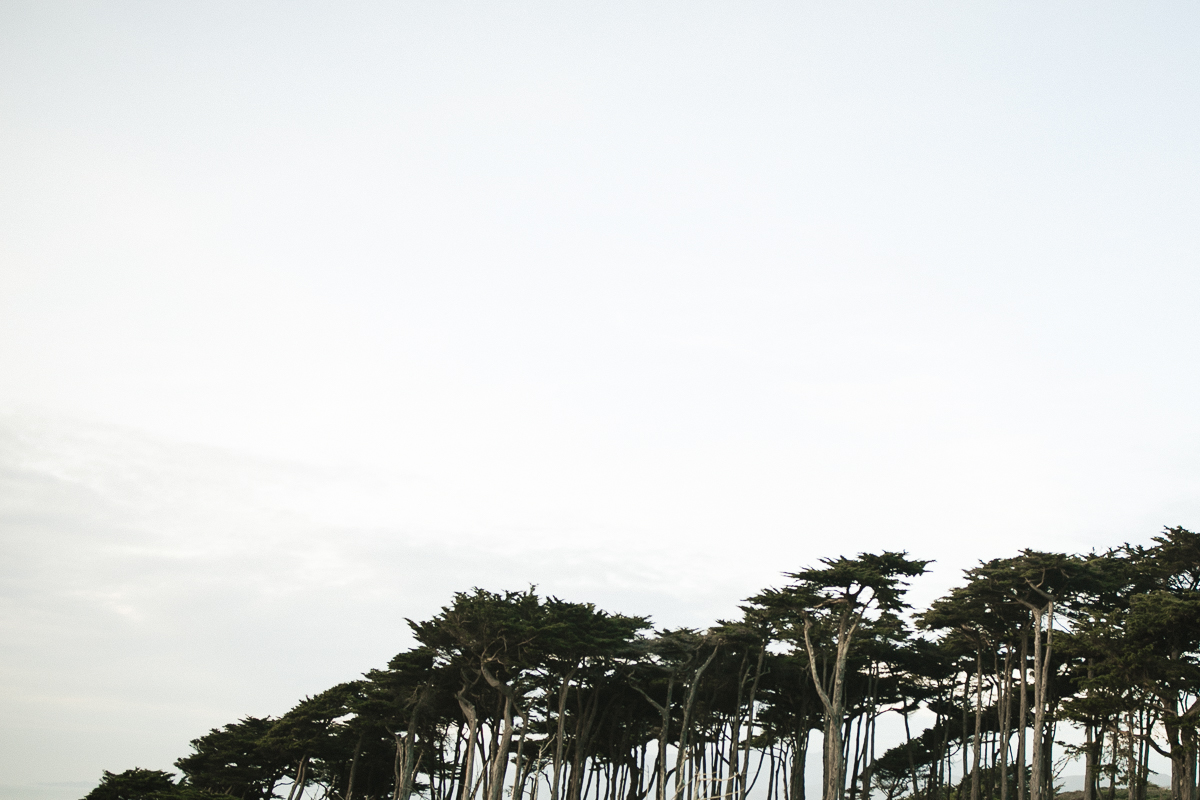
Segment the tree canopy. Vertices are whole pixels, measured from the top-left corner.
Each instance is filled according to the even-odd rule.
[[[747,598],[737,619],[716,621],[706,629],[654,629],[648,617],[623,615],[526,590],[460,592],[430,620],[408,620],[416,643],[376,670],[303,699],[280,717],[246,717],[199,736],[175,765],[181,775],[141,769],[105,775],[85,800],[142,800],[214,798],[312,800],[539,800],[748,800],[805,800],[810,745],[820,748],[821,800],[1047,800],[1059,791],[1054,779],[1066,756],[1083,759],[1086,800],[1148,799],[1152,752],[1170,762],[1169,793],[1174,800],[1196,800],[1200,718],[1200,535],[1175,526],[1145,543],[1078,555],[1027,550],[966,569],[962,582],[921,610],[907,603],[907,587],[931,562],[890,551],[818,560],[815,566],[782,573],[786,582]],[[891,716],[904,738],[879,735],[879,722]]]

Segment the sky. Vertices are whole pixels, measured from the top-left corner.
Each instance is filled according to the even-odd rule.
[[[1147,540],[1166,525],[1200,526],[1200,333],[1200,10],[1190,3],[424,2],[2,2],[0,6],[0,791],[16,800],[72,800],[96,784],[103,769],[170,768],[193,737],[245,715],[281,714],[300,698],[381,665],[410,644],[405,618],[427,618],[463,589],[525,587],[672,625],[704,626],[737,613],[738,601],[823,558],[891,548],[936,561],[911,592],[918,605],[953,586],[963,568],[1028,547],[1076,552]]]

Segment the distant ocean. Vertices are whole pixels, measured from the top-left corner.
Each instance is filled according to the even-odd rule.
[[[92,782],[50,782],[22,785],[0,784],[0,796],[7,800],[77,800],[85,795],[97,785],[98,781]]]
[[[1072,791],[1082,791],[1084,786],[1084,775],[1081,774],[1077,775],[1066,775],[1059,777],[1056,783],[1061,791],[1067,792]],[[1152,772],[1150,784],[1161,785],[1167,782],[1167,776],[1161,776]],[[1103,779],[1102,785],[1107,787],[1107,779]]]

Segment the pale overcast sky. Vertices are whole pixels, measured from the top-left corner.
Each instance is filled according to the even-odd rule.
[[[101,769],[168,768],[198,734],[247,714],[281,714],[298,698],[378,666],[409,644],[403,618],[428,616],[460,589],[528,586],[672,625],[707,625],[748,595],[821,558],[889,547],[938,561],[916,598],[935,597],[967,565],[1025,547],[1078,550],[1146,539],[1167,524],[1200,525],[1200,10],[1194,3],[706,2],[566,3],[4,2],[0,13],[0,789],[6,798],[72,800],[98,781]]]

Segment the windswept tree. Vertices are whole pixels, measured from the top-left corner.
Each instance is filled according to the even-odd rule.
[[[589,603],[576,603],[549,596],[542,602],[538,651],[538,679],[545,691],[544,717],[550,753],[550,790],[552,800],[562,797],[577,798],[581,790],[584,763],[595,743],[595,731],[601,702],[613,681],[629,682],[632,667],[644,653],[639,634],[650,627],[649,618],[608,613]]]
[[[534,591],[495,593],[477,589],[471,593],[457,593],[453,602],[432,619],[424,622],[408,621],[418,641],[437,654],[440,667],[459,672],[462,684],[455,694],[469,728],[464,782],[473,797],[474,769],[478,748],[476,738],[482,716],[472,697],[472,691],[483,681],[494,690],[500,713],[492,727],[495,739],[489,752],[479,756],[486,759],[480,777],[487,800],[500,800],[513,736],[515,715],[528,722],[524,693],[529,688],[523,677],[535,666],[541,628],[541,603]]]
[[[408,800],[416,788],[416,774],[423,763],[431,777],[442,766],[439,720],[449,709],[450,685],[446,673],[435,669],[435,652],[423,646],[399,653],[391,659],[386,670],[369,671],[354,705],[355,718],[351,724],[358,737],[347,786],[346,800],[353,800],[355,791],[361,783],[368,793],[377,793],[376,785],[385,779],[385,771],[392,779],[392,800]],[[391,742],[390,770],[376,769],[375,758],[366,762],[367,774],[360,778],[360,756],[378,748],[380,735]]]
[[[246,717],[239,721],[211,731],[190,743],[194,752],[175,761],[175,765],[183,774],[188,785],[201,789],[227,794],[242,800],[268,800],[274,796],[274,790],[286,773],[288,765],[288,754],[265,739],[277,721],[271,718]]]
[[[1010,596],[995,585],[995,562],[965,571],[966,584],[953,589],[917,617],[918,625],[924,629],[941,633],[943,646],[966,653],[973,662],[973,669],[967,669],[964,678],[963,709],[972,708],[971,718],[973,730],[961,733],[965,757],[968,738],[971,742],[970,783],[970,800],[981,800],[983,772],[983,742],[985,734],[985,720],[990,710],[1003,739],[998,754],[1000,795],[1002,800],[1008,797],[1008,745],[1012,711],[1012,672],[1015,642],[1019,636],[1024,615],[1022,606],[1013,602]],[[994,695],[994,705],[985,705],[985,693]]]
[[[494,593],[480,589],[455,595],[454,602],[428,622],[409,622],[418,640],[435,654],[436,668],[456,673],[461,684],[455,694],[468,727],[462,797],[472,800],[475,791],[474,766],[477,752],[484,763],[479,778],[486,800],[500,800],[505,787],[510,754],[516,735],[514,797],[518,794],[529,766],[524,752],[533,721],[533,702],[545,700],[548,687],[555,689],[552,798],[579,799],[601,693],[619,659],[632,654],[631,644],[637,632],[649,626],[645,618],[606,614],[590,604],[569,604],[552,597],[544,601],[532,589],[522,592]],[[492,742],[485,755],[477,745],[477,734],[484,719],[472,693],[483,687],[490,687],[496,710],[490,724]],[[521,723],[519,732],[513,724],[519,716]],[[570,767],[564,780],[563,767]],[[543,723],[548,713],[543,707]]]
[[[1144,669],[1144,685],[1155,706],[1166,736],[1166,747],[1160,747],[1151,737],[1147,742],[1170,760],[1172,797],[1176,800],[1197,800],[1197,752],[1200,741],[1197,732],[1200,727],[1200,535],[1176,526],[1154,538],[1152,547],[1127,547],[1127,552],[1138,567],[1139,589],[1130,599],[1127,626],[1132,645],[1140,655]]]
[[[971,584],[999,603],[1026,610],[1028,623],[1023,630],[1018,673],[1021,703],[1017,767],[1019,800],[1023,800],[1024,782],[1026,707],[1029,666],[1032,666],[1032,742],[1028,784],[1030,800],[1043,800],[1052,791],[1050,768],[1052,757],[1053,738],[1047,725],[1053,696],[1050,690],[1054,652],[1055,616],[1087,586],[1088,565],[1078,556],[1025,549],[1016,557],[989,561],[970,571]]]
[[[325,788],[325,792],[344,793],[356,752],[357,734],[351,728],[355,699],[362,689],[361,680],[339,684],[313,696],[304,698],[272,725],[261,741],[266,747],[283,755],[290,767],[292,783],[287,800],[299,800],[306,786],[313,782]]]
[[[864,553],[855,558],[822,559],[823,566],[786,574],[794,583],[780,590],[770,590],[750,599],[753,603],[771,612],[783,622],[788,622],[793,638],[798,634],[807,658],[811,678],[824,713],[822,800],[842,800],[845,790],[845,761],[843,735],[846,718],[846,689],[847,667],[855,635],[863,623],[877,620],[881,614],[900,612],[908,606],[902,601],[908,584],[904,579],[924,574],[929,561],[908,559],[907,553],[886,551],[879,554]]]
[[[170,772],[134,768],[115,774],[106,770],[103,774],[100,783],[85,796],[84,800],[157,800],[175,795],[179,791]]]

